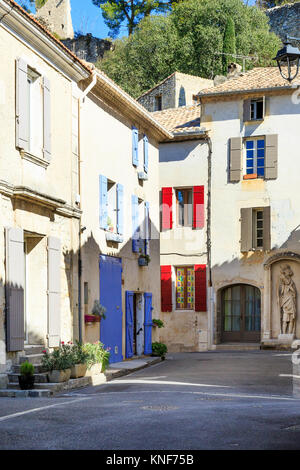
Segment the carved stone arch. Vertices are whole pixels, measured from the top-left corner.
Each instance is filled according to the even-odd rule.
[[[269,258],[264,264],[264,269],[270,269],[273,263],[277,262],[278,261],[296,261],[300,263],[300,254],[289,251],[285,252],[277,253]]]

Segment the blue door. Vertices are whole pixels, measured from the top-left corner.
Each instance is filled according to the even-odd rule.
[[[150,354],[152,354],[152,309],[153,311],[152,302],[152,293],[145,293],[144,296],[145,315],[144,330],[144,353],[145,355]]]
[[[100,302],[106,309],[106,319],[101,319],[100,334],[100,340],[105,346],[110,348],[110,363],[118,362],[123,360],[122,351],[122,259],[109,256],[100,255],[100,263],[99,267],[100,271]]]
[[[133,335],[135,334],[133,324],[134,326],[134,293],[129,291],[126,291],[126,354],[126,358],[131,358],[133,355]]]

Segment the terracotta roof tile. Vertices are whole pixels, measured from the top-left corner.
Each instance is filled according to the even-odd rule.
[[[198,96],[204,96],[224,94],[239,92],[237,93],[271,88],[291,88],[287,81],[282,78],[278,69],[278,67],[263,67],[259,68],[255,68],[247,72],[242,74],[236,78],[231,79],[223,83],[212,88],[202,89]]]
[[[183,107],[168,109],[151,113],[155,119],[172,133],[187,131],[194,131],[199,130],[200,126],[200,105],[198,104]]]

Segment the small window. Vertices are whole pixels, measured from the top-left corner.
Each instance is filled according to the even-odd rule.
[[[262,120],[264,117],[264,100],[265,99],[261,98],[256,100],[251,100],[250,108],[250,112],[251,120]]]
[[[255,139],[248,139],[245,141],[246,153],[246,175],[251,175],[259,178],[263,178],[265,174],[265,139],[259,138]]]
[[[117,194],[116,190],[117,186],[115,182],[108,180],[107,185],[107,227],[108,231],[115,233],[117,232]]]
[[[176,267],[176,309],[181,310],[194,310],[194,296],[195,278],[194,267]]]
[[[191,187],[187,189],[177,189],[176,192],[177,217],[177,226],[187,226],[191,227],[193,222],[193,192]]]
[[[162,110],[162,97],[161,95],[157,95],[156,97],[155,95],[155,111],[159,111]]]
[[[264,239],[264,223],[263,210],[261,209],[254,209],[253,212],[253,247],[256,249],[263,249]]]

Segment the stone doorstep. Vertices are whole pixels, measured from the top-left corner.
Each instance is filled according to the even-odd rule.
[[[19,356],[19,363],[21,364],[27,361],[33,364],[34,365],[41,365],[42,359],[44,355],[45,354],[33,354],[29,355]]]
[[[84,387],[92,385],[95,386],[103,384],[116,378],[121,377],[133,372],[161,362],[161,357],[152,357],[150,358],[143,358],[141,361],[142,364],[132,368],[124,368],[120,369],[116,368],[108,368],[104,373],[88,377],[83,377],[75,379],[70,379],[69,381],[60,383],[35,383],[35,389],[28,391],[19,390],[19,386],[18,382],[13,382],[9,383],[9,389],[0,390],[0,397],[47,397],[52,396],[56,393]],[[127,362],[130,363],[130,361],[124,361],[122,365]],[[12,374],[16,376],[18,374]]]
[[[35,383],[48,383],[47,372],[43,372],[45,373],[40,373],[34,374],[35,376]],[[18,373],[8,373],[8,376],[9,382],[18,382],[18,377],[21,375]]]

